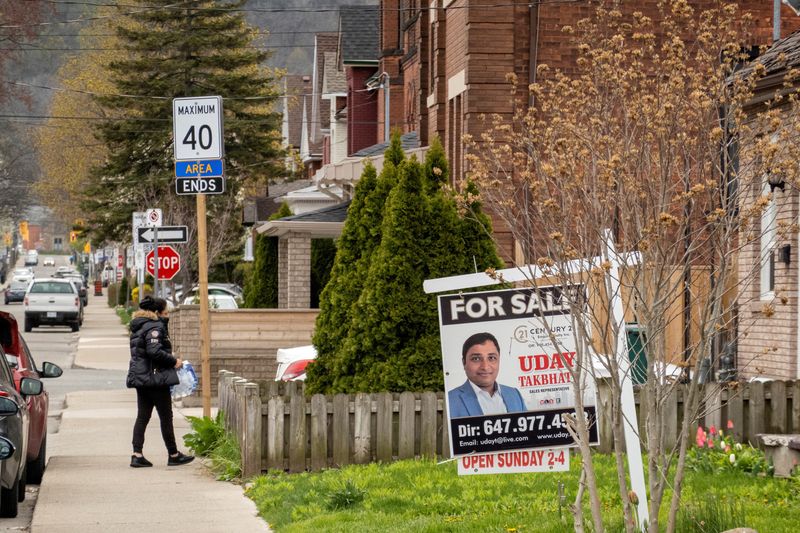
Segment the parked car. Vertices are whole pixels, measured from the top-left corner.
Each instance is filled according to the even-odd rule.
[[[278,348],[276,357],[278,366],[275,379],[281,381],[304,381],[306,378],[306,368],[310,362],[316,359],[317,355],[316,348],[312,345],[290,348]]]
[[[52,257],[48,256],[43,259],[42,265],[45,266],[55,266],[55,259]]]
[[[23,268],[17,268],[13,270],[11,274],[12,278],[17,277],[24,277],[35,278],[34,273],[32,269],[28,267]]]
[[[72,273],[77,273],[77,271],[74,267],[65,265],[64,265],[57,267],[56,272],[57,274]]]
[[[34,280],[29,287],[26,293],[24,303],[25,318],[24,327],[25,332],[31,332],[32,328],[42,325],[66,325],[71,327],[73,331],[79,331],[82,320],[82,307],[78,291],[72,282],[68,279],[46,278]]]
[[[12,371],[16,388],[18,392],[23,378],[56,378],[62,375],[62,370],[58,365],[45,361],[39,369],[24,339],[19,331],[18,323],[11,313],[0,312],[0,343],[6,359]],[[25,451],[26,455],[26,482],[40,485],[46,465],[46,450],[48,407],[49,398],[44,388],[41,395],[27,396],[26,401],[30,417],[30,421],[27,447]]]
[[[38,252],[35,250],[31,250],[27,252],[24,262],[24,266],[38,266]]]
[[[20,380],[19,392],[16,388],[12,372],[4,354],[0,358],[0,436],[7,438],[16,451],[0,462],[0,517],[16,517],[18,513],[18,503],[24,501],[26,482],[26,457],[29,435],[30,416],[26,402],[28,397],[40,395],[43,389],[42,382],[37,379],[25,377]]]
[[[15,277],[6,289],[4,299],[6,305],[12,302],[22,302],[28,287],[32,279],[23,277],[19,279]]]
[[[209,297],[214,296],[230,296],[236,300],[242,299],[242,292],[238,285],[232,284],[208,284],[208,291]],[[184,304],[192,304],[197,302],[197,296],[199,292],[199,286],[195,286],[185,295],[181,295],[181,298]]]
[[[106,265],[103,270],[101,274],[102,287],[107,287],[109,283],[115,282],[116,278],[116,272],[114,268],[110,265]]]

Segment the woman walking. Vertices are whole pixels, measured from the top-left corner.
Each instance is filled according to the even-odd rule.
[[[177,370],[182,364],[181,358],[173,356],[171,344],[168,333],[168,312],[165,299],[146,296],[142,300],[130,323],[130,345],[131,357],[127,379],[127,387],[136,388],[138,411],[133,430],[133,452],[130,466],[136,468],[154,466],[142,454],[146,430],[154,406],[159,416],[162,436],[168,452],[167,466],[175,466],[187,464],[195,458],[179,452],[175,441],[170,386],[178,383]]]

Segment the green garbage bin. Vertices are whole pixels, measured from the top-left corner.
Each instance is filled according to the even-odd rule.
[[[628,356],[631,363],[631,376],[634,384],[642,384],[646,382],[647,378],[647,359],[645,347],[647,342],[646,335],[643,327],[635,323],[628,323],[626,327],[627,346]]]

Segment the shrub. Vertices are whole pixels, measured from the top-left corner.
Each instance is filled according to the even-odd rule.
[[[119,286],[117,298],[117,305],[126,307],[129,300],[129,282],[127,278],[123,277]]]
[[[199,417],[187,416],[187,420],[190,422],[193,432],[183,436],[185,445],[194,451],[195,454],[202,456],[207,456],[218,444],[224,436],[225,432],[223,422],[223,412],[220,411],[214,419],[207,417]]]
[[[221,410],[215,418],[186,416],[194,431],[183,436],[185,445],[193,450],[196,455],[209,457],[211,461],[211,467],[220,480],[230,481],[241,477],[241,456],[238,442],[235,436],[226,432],[224,426],[224,415]]]
[[[106,287],[107,291],[107,300],[108,306],[113,308],[118,305],[118,285],[115,283],[111,283]]]
[[[255,242],[254,259],[253,266],[244,288],[244,308],[277,308],[278,304],[278,238],[264,235],[258,235]],[[269,218],[273,220],[293,215],[287,203],[282,203],[280,209]]]
[[[137,305],[139,301],[139,287],[137,286],[132,289],[131,294],[131,301]],[[153,289],[151,285],[145,283],[144,288],[144,294],[152,294]]]
[[[422,291],[423,280],[500,267],[501,263],[492,241],[489,221],[467,190],[459,202],[442,187],[449,182],[447,161],[441,143],[434,139],[423,163],[403,159],[398,136],[394,135],[380,179],[374,179],[374,169],[367,167],[357,187],[338,246],[331,279],[323,294],[313,342],[318,352],[318,359],[308,367],[308,391],[312,393],[439,390],[443,384],[436,298]]]
[[[330,493],[327,498],[326,504],[327,510],[339,510],[349,508],[361,503],[364,499],[366,492],[355,485],[352,480],[346,480],[340,487]]]

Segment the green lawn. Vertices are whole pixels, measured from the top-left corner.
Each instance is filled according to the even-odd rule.
[[[564,482],[567,505],[576,493],[580,460],[573,456],[571,472],[561,473],[503,475],[457,476],[455,462],[438,465],[429,461],[404,461],[383,465],[372,464],[310,474],[271,473],[256,478],[247,495],[255,501],[261,515],[277,532],[490,532],[560,532],[572,530],[571,516],[566,508],[559,509],[558,484]],[[746,525],[760,532],[795,532],[800,525],[800,479],[781,479],[731,472],[711,475],[690,473],[684,491],[684,511],[691,511],[693,506],[710,504],[727,509],[731,504],[739,515],[743,513]],[[621,531],[621,518],[617,516],[619,500],[611,456],[596,455],[596,461],[608,531]],[[349,481],[363,493],[363,501],[344,509],[332,510],[332,498],[348,496],[343,487]],[[679,531],[704,531],[685,521]],[[700,514],[706,521],[710,510]],[[666,521],[666,505],[662,513],[662,520]]]

